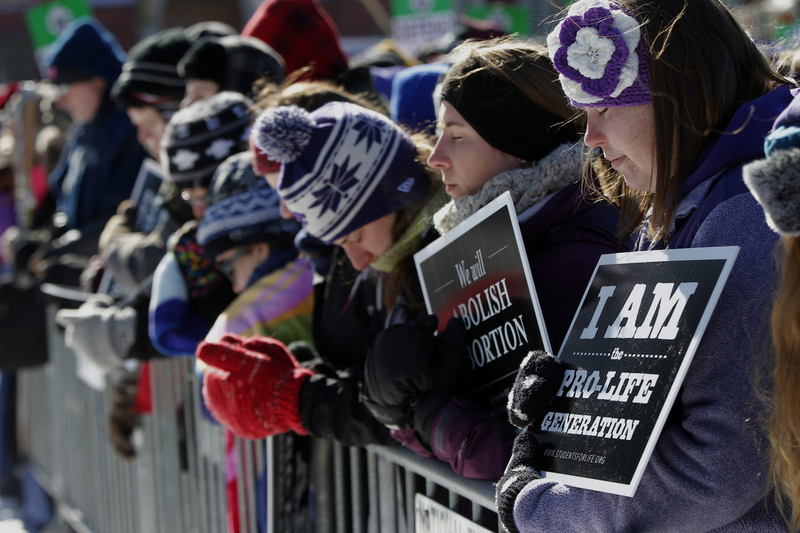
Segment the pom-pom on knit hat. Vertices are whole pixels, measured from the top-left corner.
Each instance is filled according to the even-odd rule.
[[[632,14],[615,3],[604,0],[579,0],[570,6],[567,15],[547,37],[548,50],[566,95],[575,107],[611,107],[644,105],[652,102],[649,84],[649,73],[646,48],[639,23]]]
[[[278,193],[253,171],[252,162],[253,157],[249,150],[229,157],[216,169],[209,193],[209,204],[198,226],[197,237],[199,244],[205,247],[206,254],[210,257],[214,257],[230,249],[251,243],[264,242],[281,246],[290,246],[300,226],[296,220],[286,220],[281,217]]]
[[[283,163],[277,190],[288,207],[308,229],[311,235],[330,243],[374,221],[411,205],[425,195],[427,184],[422,165],[417,161],[418,153],[410,137],[384,116],[353,104],[334,101],[310,113],[294,105],[265,110],[254,123],[253,141],[269,158]]]
[[[123,66],[122,73],[114,84],[111,95],[117,104],[123,108],[151,106],[166,115],[176,111],[185,93],[185,81],[179,76],[177,65],[195,41],[186,36],[182,28],[171,28],[160,32],[137,43],[130,51],[127,62]]]
[[[196,103],[175,113],[166,128],[161,145],[161,161],[167,164],[166,180],[176,183],[181,187],[206,187],[218,165],[228,157],[245,149],[248,140],[252,101],[239,93],[231,92],[221,92],[210,98]]]

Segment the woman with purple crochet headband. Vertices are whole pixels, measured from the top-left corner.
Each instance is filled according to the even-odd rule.
[[[548,49],[567,99],[585,113],[587,123],[584,140],[590,150],[589,165],[609,170],[600,176],[602,189],[620,203],[627,228],[637,230],[637,250],[738,246],[740,253],[633,498],[569,487],[540,476],[537,458],[542,451],[531,431],[525,430],[517,437],[509,464],[497,487],[497,507],[504,526],[510,531],[788,531],[788,525],[770,491],[764,408],[754,390],[757,367],[766,361],[763,348],[768,345],[766,324],[775,283],[774,250],[776,239],[742,177],[742,166],[764,155],[764,141],[775,119],[791,101],[790,82],[773,71],[751,39],[719,0],[578,0],[548,36]],[[523,364],[514,390],[522,390],[536,372]],[[525,411],[524,395],[516,394],[511,407]],[[534,403],[549,401],[539,396]]]

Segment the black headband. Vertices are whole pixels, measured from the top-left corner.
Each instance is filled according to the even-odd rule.
[[[539,106],[515,86],[481,68],[476,64],[449,73],[442,86],[442,99],[452,105],[467,122],[485,141],[498,150],[528,161],[538,161],[564,143],[577,140],[580,134],[572,123],[560,125],[564,120]]]

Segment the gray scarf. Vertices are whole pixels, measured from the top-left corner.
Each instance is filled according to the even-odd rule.
[[[433,216],[434,225],[440,234],[444,234],[504,192],[510,191],[517,216],[540,201],[549,194],[560,190],[580,179],[582,168],[582,142],[561,145],[548,155],[536,162],[530,167],[506,171],[489,180],[478,193],[451,201]]]

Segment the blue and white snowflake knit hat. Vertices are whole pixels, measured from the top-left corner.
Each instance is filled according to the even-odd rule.
[[[247,148],[251,121],[253,117],[251,110],[253,103],[249,98],[234,92],[221,92],[207,99],[193,104],[175,113],[166,127],[161,144],[161,162],[165,169],[165,179],[175,183],[180,187],[207,187],[216,168],[229,156],[241,152]]]
[[[354,104],[334,101],[310,113],[296,106],[289,106],[267,109],[253,124],[253,143],[270,158],[283,164],[277,190],[288,207],[313,236],[330,243],[374,221],[409,206],[424,197],[427,187],[426,179],[416,148],[408,135],[384,116]]]
[[[252,166],[253,155],[249,150],[229,157],[218,167],[213,176],[208,198],[209,202],[204,214],[198,225],[197,236],[198,243],[204,247],[206,255],[212,258],[230,249],[252,243],[263,242],[279,246],[291,246],[295,236],[300,227],[296,220],[286,220],[281,217],[278,193],[262,178],[256,175]]]

